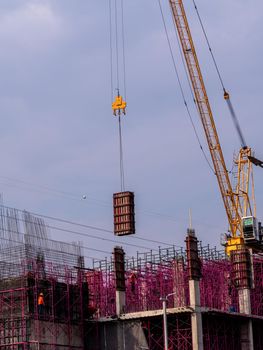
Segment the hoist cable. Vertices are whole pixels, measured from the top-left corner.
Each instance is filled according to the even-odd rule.
[[[247,147],[242,131],[236,115],[231,101],[229,97],[226,101],[234,124],[238,134],[242,148],[244,149],[248,148]]]
[[[119,114],[118,118],[119,132],[119,145],[120,163],[120,175],[121,191],[122,193],[125,189],[124,182],[124,168],[123,153],[122,136],[121,122],[121,118]]]
[[[126,93],[126,65],[125,48],[125,42],[124,19],[124,9],[123,0],[121,0],[121,22],[122,34],[122,49],[123,67],[123,76],[124,92],[124,96],[125,102],[127,98]]]
[[[109,23],[110,31],[109,29],[110,41],[110,69],[111,87],[111,100],[112,102],[114,97],[113,90],[113,53],[112,36],[112,0],[109,0]]]
[[[225,93],[226,90],[223,81],[222,76],[220,72],[219,68],[212,50],[207,34],[202,21],[199,11],[196,4],[195,0],[192,0],[198,17],[202,30],[208,46],[210,53],[216,69],[220,82]]]
[[[123,68],[123,75],[124,95],[124,99],[126,102],[126,73],[125,54],[125,46],[124,27],[124,7],[123,0],[121,0],[121,30],[122,44],[122,48]],[[124,162],[123,151],[122,136],[121,119],[119,115],[119,124],[120,144],[120,155],[121,175],[121,191],[125,191],[124,174]]]
[[[119,89],[119,47],[118,40],[119,42],[118,33],[118,13],[117,4],[117,0],[115,0],[115,37],[116,55],[116,71],[117,87],[118,91]]]
[[[245,139],[241,130],[241,128],[230,98],[229,94],[228,94],[224,84],[222,76],[220,72],[219,67],[216,60],[211,47],[205,28],[195,1],[196,0],[192,0],[193,2],[194,7],[196,11],[198,19],[200,24],[210,53],[220,82],[223,89],[225,99],[227,103],[233,122],[238,134],[242,148],[244,149],[247,147],[246,144]]]
[[[126,75],[125,52],[124,22],[124,7],[123,0],[114,0],[114,9],[111,2],[113,0],[109,0],[110,24],[110,47],[111,53],[110,57],[111,61],[111,78],[112,100],[114,99],[113,94],[113,86],[115,85],[117,92],[116,102],[118,98],[122,99],[122,96],[120,94],[120,82],[124,89],[124,101],[126,101]],[[124,191],[124,169],[122,137],[121,118],[122,113],[125,114],[125,107],[122,111],[121,107],[119,110],[115,108],[114,110],[114,114],[118,119],[119,153],[120,182],[121,191]],[[114,47],[115,52],[113,55],[113,43],[115,39]],[[114,34],[115,38],[113,38],[112,31],[114,27]],[[120,63],[122,63],[122,71],[120,68]],[[116,66],[116,71],[112,68]],[[122,48],[122,54],[120,53]],[[113,61],[116,59],[116,62]]]
[[[196,137],[200,148],[207,163],[213,174],[215,174],[214,170],[211,164],[210,163],[208,158],[202,146],[201,142],[194,124],[192,116],[186,100],[185,94],[182,85],[179,75],[174,56],[171,44],[169,37],[165,20],[160,0],[158,0],[160,10],[163,23],[170,52],[173,64],[180,90],[186,110],[190,120],[192,126]]]

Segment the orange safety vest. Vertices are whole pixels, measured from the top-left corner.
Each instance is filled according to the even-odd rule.
[[[38,305],[44,305],[44,300],[43,296],[39,296],[38,299]]]
[[[130,283],[133,283],[133,285],[136,281],[137,276],[135,275],[137,274],[133,273],[131,274],[129,280],[130,278]]]

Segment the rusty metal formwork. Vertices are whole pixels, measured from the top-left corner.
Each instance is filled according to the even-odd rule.
[[[134,193],[126,191],[126,192],[113,193],[113,198],[114,220],[114,234],[118,236],[123,236],[128,235],[135,234],[135,222],[134,199]]]
[[[116,290],[119,291],[125,291],[126,287],[125,286],[125,255],[124,250],[120,247],[115,247],[114,250],[113,254],[114,256],[114,264],[115,278],[115,282]]]
[[[251,255],[248,249],[244,248],[241,249],[237,250],[236,250],[231,253],[232,273],[232,279],[234,284],[236,288],[240,289],[247,288],[251,288],[252,286],[252,272]]]
[[[187,265],[188,275],[189,279],[194,280],[200,280],[201,276],[202,276],[201,269],[201,261],[199,257],[198,250],[198,243],[197,239],[195,235],[195,231],[190,229],[189,228],[187,232],[186,243]]]

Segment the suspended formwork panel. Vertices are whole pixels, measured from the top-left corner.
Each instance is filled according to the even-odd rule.
[[[135,221],[134,198],[134,192],[124,192],[114,193],[113,197],[114,219],[114,234],[118,236],[123,236],[128,235],[135,234]]]

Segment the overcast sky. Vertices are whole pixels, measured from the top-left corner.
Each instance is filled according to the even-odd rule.
[[[120,191],[117,120],[111,114],[110,42],[109,35],[109,1],[81,0],[0,0],[0,112],[1,118],[0,139],[1,159],[0,186],[5,205],[112,230],[112,193]],[[192,209],[193,225],[199,238],[205,243],[219,245],[220,235],[228,226],[216,179],[203,157],[183,103],[173,66],[157,0],[124,0],[124,13],[127,101],[127,115],[123,120],[123,134],[126,190],[135,191],[136,205],[137,237],[182,245],[188,225],[188,210]],[[220,1],[196,0],[227,89],[229,90],[247,142],[256,152],[256,156],[263,158],[262,136],[263,60],[263,4],[261,0],[243,1]],[[227,165],[231,170],[233,154],[239,150],[239,141],[223,97],[221,87],[214,68],[191,1],[185,0],[186,9]],[[183,70],[167,0],[161,0],[176,63],[199,136],[206,151],[206,143],[198,116],[194,110]],[[116,243],[53,232],[53,239],[81,240],[85,246],[110,252]],[[256,168],[255,175],[258,218],[263,218],[263,170]],[[129,256],[139,248],[124,245],[129,243],[155,249],[159,245],[130,237],[116,240],[121,243]],[[70,229],[114,240],[113,234],[80,228],[72,225]],[[102,257],[106,254],[87,250],[84,255]]]

